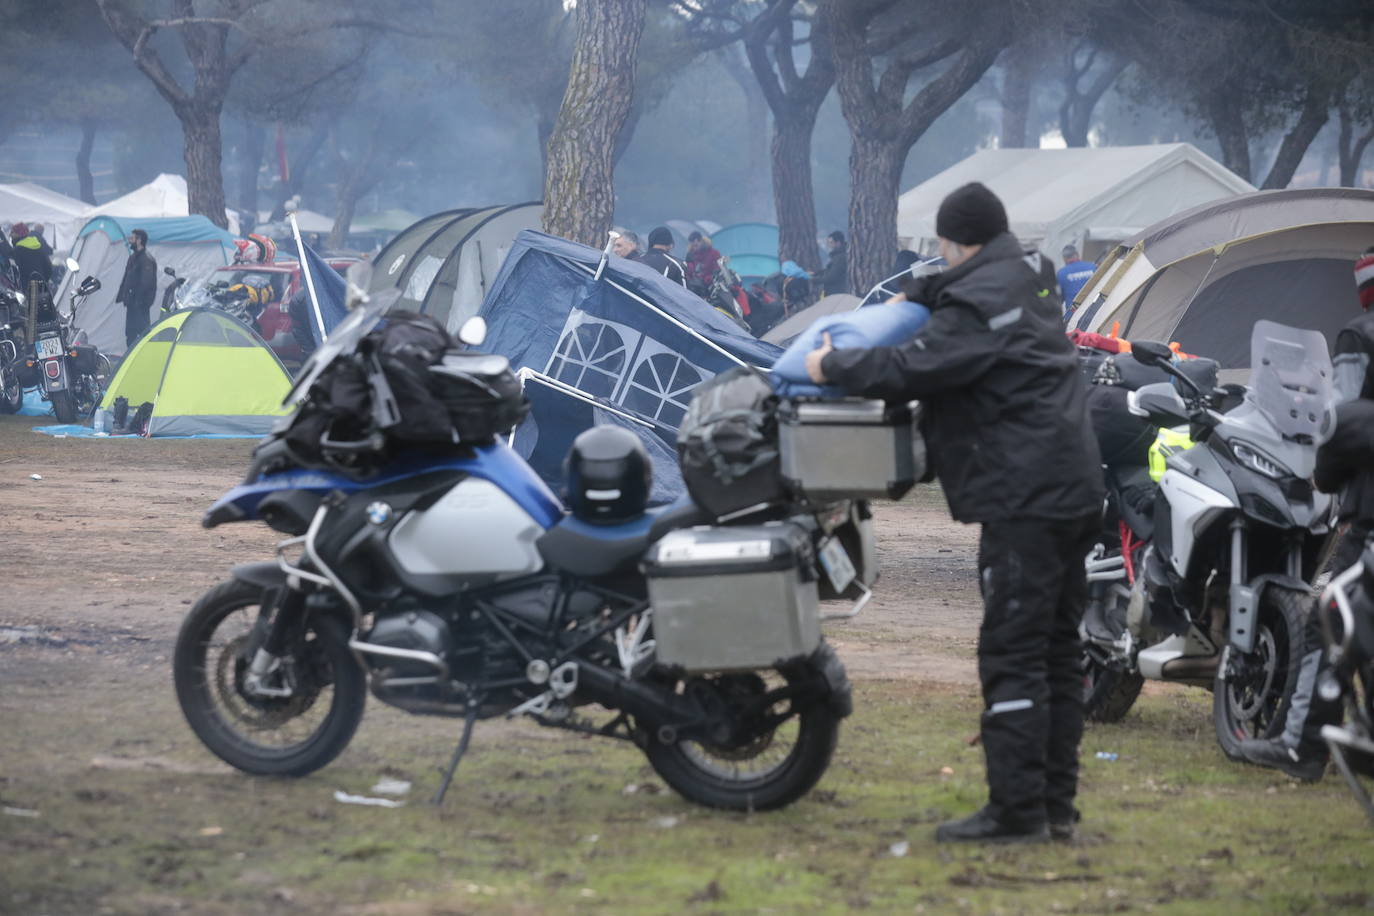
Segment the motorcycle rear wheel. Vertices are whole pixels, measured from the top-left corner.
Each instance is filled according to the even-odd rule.
[[[292,697],[268,698],[245,694],[244,683],[249,657],[249,634],[257,617],[263,589],[234,579],[215,586],[200,599],[183,622],[174,648],[173,673],[178,700],[189,726],[211,752],[236,768],[255,775],[304,776],[330,763],[348,745],[362,717],[366,698],[366,676],[347,646],[348,630],[340,620],[324,614],[311,614],[289,652],[296,682]]]
[[[12,370],[0,370],[4,372],[4,376],[1,380],[3,389],[0,393],[0,414],[15,414],[21,409],[23,402],[23,389],[19,382],[17,373]]]
[[[840,716],[822,699],[791,710],[789,719],[759,734],[743,746],[725,748],[688,740],[665,744],[652,734],[644,751],[652,767],[668,785],[688,800],[708,807],[746,811],[761,811],[782,808],[804,795],[819,781],[829,764],[838,740]],[[725,695],[735,691],[742,700],[791,681],[782,671],[771,671],[740,675],[723,675],[710,678]],[[781,714],[790,701],[784,700],[768,711]],[[822,652],[833,651],[823,645]]]
[[[78,421],[78,406],[71,391],[57,391],[50,394],[53,411],[59,423],[64,424],[72,424]]]
[[[1218,742],[1224,754],[1232,760],[1241,760],[1238,749],[1241,741],[1254,738],[1273,738],[1282,733],[1301,662],[1304,618],[1312,597],[1307,592],[1279,586],[1272,586],[1264,590],[1259,607],[1254,651],[1244,656],[1229,646],[1226,660],[1219,666],[1213,692],[1213,719]]]
[[[1144,679],[1140,673],[1106,665],[1096,660],[1092,653],[1084,651],[1084,717],[1089,721],[1111,723],[1121,721],[1133,706],[1143,687]]]

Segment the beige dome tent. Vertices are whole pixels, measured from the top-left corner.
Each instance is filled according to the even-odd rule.
[[[951,191],[971,181],[983,182],[1003,200],[1012,231],[1023,244],[1035,246],[1058,262],[1063,245],[1073,242],[1088,260],[1095,260],[1114,244],[1171,215],[1205,202],[1254,190],[1253,186],[1192,146],[1176,143],[1159,145],[1063,149],[992,149],[980,151],[901,195],[898,206],[898,234],[909,248],[926,255],[934,254],[936,212],[941,201]]]
[[[1084,330],[1110,332],[1115,325],[1120,336],[1178,341],[1186,351],[1219,359],[1226,368],[1248,367],[1250,330],[1256,320],[1266,319],[1323,332],[1330,342],[1359,307],[1352,273],[1354,260],[1374,242],[1374,191],[1348,188],[1321,188],[1259,191],[1200,206],[1163,221],[1126,240],[1109,252],[1077,298],[1072,325]]]

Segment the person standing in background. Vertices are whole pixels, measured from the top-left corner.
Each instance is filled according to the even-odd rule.
[[[1063,314],[1066,320],[1072,311],[1074,299],[1091,278],[1096,269],[1095,264],[1081,260],[1077,248],[1071,244],[1065,246],[1061,251],[1066,264],[1057,272],[1056,277],[1063,298]]]
[[[147,233],[141,229],[135,229],[130,233],[129,244],[130,253],[115,301],[124,305],[126,309],[126,345],[131,348],[150,325],[150,311],[155,301],[157,288],[157,264],[147,249]]]
[[[848,274],[848,261],[846,240],[843,232],[837,230],[830,232],[826,243],[830,253],[827,263],[820,273],[814,275],[821,286],[821,295],[826,296],[841,293],[849,293],[851,289]]]
[[[681,262],[672,257],[670,253],[674,244],[671,232],[666,227],[660,226],[651,231],[648,238],[650,248],[641,260],[644,265],[661,274],[671,281],[686,287],[686,274]]]

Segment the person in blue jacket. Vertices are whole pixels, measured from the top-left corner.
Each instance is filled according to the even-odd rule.
[[[1089,281],[1096,269],[1096,265],[1080,259],[1078,251],[1074,245],[1066,245],[1062,251],[1065,264],[1056,274],[1057,282],[1062,293],[1065,319],[1067,319],[1073,308],[1073,302],[1078,293]]]

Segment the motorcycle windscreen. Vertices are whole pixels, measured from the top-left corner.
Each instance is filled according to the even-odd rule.
[[[1248,396],[1254,404],[1286,438],[1310,437],[1311,442],[1322,443],[1332,432],[1334,396],[1333,369],[1325,337],[1318,331],[1293,328],[1267,320],[1255,322],[1251,340],[1252,371]]]

